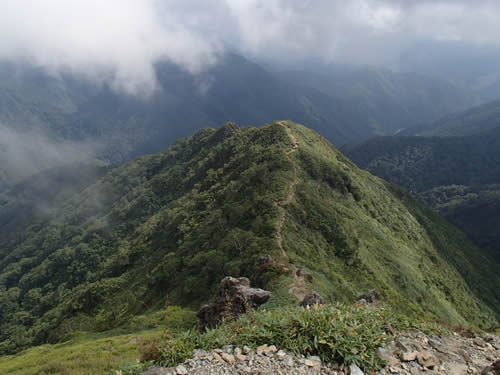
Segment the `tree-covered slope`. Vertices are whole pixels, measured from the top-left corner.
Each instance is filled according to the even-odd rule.
[[[441,138],[437,137],[384,137],[374,138],[358,145],[346,151],[350,158],[361,167],[382,178],[402,186],[411,191],[420,192],[439,186],[492,184],[500,182],[500,127],[478,135],[470,136]]]
[[[0,336],[2,353],[31,344],[59,340],[76,329],[101,330],[125,323],[137,314],[169,304],[196,306],[210,298],[216,284],[223,276],[249,276],[255,283],[275,289],[281,285],[296,291],[317,290],[328,300],[351,301],[358,294],[374,286],[380,290],[385,300],[403,312],[421,314],[453,324],[466,323],[488,327],[498,325],[500,281],[497,270],[463,234],[395,188],[359,169],[315,132],[290,122],[281,122],[259,128],[240,128],[230,123],[219,129],[206,129],[178,142],[162,153],[142,157],[110,172],[66,203],[50,221],[35,223],[0,248]],[[312,285],[292,276],[298,267],[307,269],[313,276]],[[262,255],[271,255],[277,262],[265,270],[255,265]]]
[[[418,195],[418,199],[430,206],[451,222],[463,230],[481,247],[488,251],[496,260],[500,265],[500,185],[496,184],[493,185],[466,186],[462,185],[440,186],[423,192]]]

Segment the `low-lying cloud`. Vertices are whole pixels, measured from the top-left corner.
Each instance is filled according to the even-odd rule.
[[[393,0],[168,0],[48,0],[42,1],[20,0],[3,0],[0,4],[0,59],[26,61],[55,73],[65,71],[81,74],[96,82],[110,84],[113,88],[134,94],[148,94],[157,88],[154,66],[159,60],[172,62],[195,74],[217,63],[217,58],[226,45],[256,59],[283,62],[307,60],[337,61],[361,64],[389,64],[397,60],[400,51],[417,40],[450,41],[497,46],[500,42],[500,2],[491,0],[427,0],[419,1]]]
[[[42,133],[34,130],[27,132],[19,132],[13,129],[0,124],[0,187],[14,184],[20,181],[39,172],[53,168],[74,163],[83,163],[95,160],[93,156],[98,150],[99,144],[95,142],[85,142],[57,141],[49,138]]]

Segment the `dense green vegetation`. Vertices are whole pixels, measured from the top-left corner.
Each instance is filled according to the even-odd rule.
[[[64,203],[50,220],[35,221],[2,245],[0,252],[0,351],[9,353],[30,345],[67,339],[76,331],[102,331],[129,324],[135,316],[174,304],[196,308],[210,297],[219,280],[226,275],[250,277],[254,283],[273,289],[291,282],[290,263],[306,268],[313,276],[313,284],[306,287],[319,291],[328,301],[349,301],[373,286],[380,290],[385,300],[403,314],[420,315],[454,324],[469,324],[490,328],[498,324],[500,300],[500,279],[495,267],[460,232],[437,216],[423,209],[408,196],[358,168],[318,134],[302,126],[287,122],[299,145],[297,152],[286,156],[293,144],[283,124],[266,125],[260,128],[240,128],[230,123],[218,129],[206,129],[178,142],[162,153],[143,157],[114,170]],[[287,205],[282,233],[285,255],[279,249],[275,236],[279,210],[276,204],[289,195],[295,171],[298,179],[291,204]],[[257,258],[268,253],[277,260],[276,267],[262,274],[255,267]]]
[[[500,255],[498,231],[500,220],[500,190],[497,184],[500,183],[500,127],[477,135],[440,138],[436,137],[380,137],[367,141],[348,151],[348,155],[361,167],[388,181],[395,183],[416,194],[417,197],[466,232],[479,245],[485,249],[498,260]]]
[[[486,185],[474,186],[453,185],[437,187],[418,194],[419,199],[437,211],[451,222],[461,228],[481,247],[485,249],[500,263],[500,234],[498,230],[500,227],[500,185]]]
[[[411,191],[420,192],[439,186],[458,185],[473,185],[492,184],[500,182],[500,127],[478,135],[470,136],[441,138],[435,137],[380,137],[369,140],[347,151],[347,155],[361,167],[382,178],[402,186]]]

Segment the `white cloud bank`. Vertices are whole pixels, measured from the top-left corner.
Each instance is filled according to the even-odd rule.
[[[117,0],[1,0],[0,5],[0,60],[24,60],[53,72],[69,71],[84,75],[97,82],[111,84],[115,89],[133,93],[148,93],[156,88],[154,64],[160,61],[169,61],[179,65],[191,73],[196,73],[215,64],[223,45],[229,45],[255,58],[285,62],[312,59],[361,63],[385,63],[395,59],[401,49],[416,40],[451,40],[471,43],[500,44],[500,2],[491,0],[425,0],[419,1],[399,0]]]
[[[217,44],[190,29],[174,14],[167,12],[160,13],[153,0],[1,0],[0,5],[0,58],[8,60],[20,59],[56,72],[62,70],[66,70],[83,74],[96,81],[109,83],[115,88],[131,93],[149,92],[155,88],[155,78],[153,64],[158,61],[165,60],[181,65],[190,72],[196,73],[205,65],[215,63]]]

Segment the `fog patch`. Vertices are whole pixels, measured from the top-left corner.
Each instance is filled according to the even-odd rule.
[[[57,167],[74,163],[96,163],[94,156],[102,146],[96,141],[88,141],[76,142],[64,140],[53,140],[43,133],[38,131],[32,130],[23,132],[17,131],[4,125],[0,124],[0,186],[12,185],[21,181],[42,171]]]

